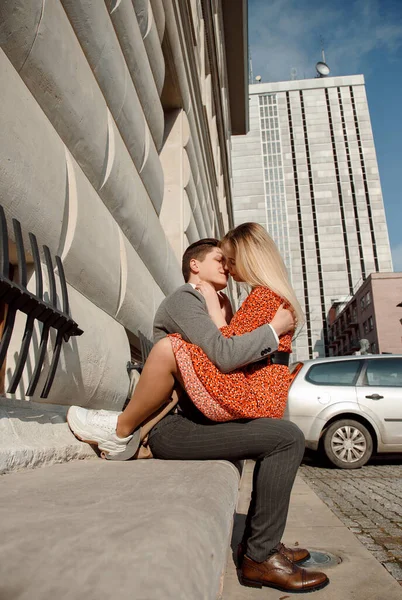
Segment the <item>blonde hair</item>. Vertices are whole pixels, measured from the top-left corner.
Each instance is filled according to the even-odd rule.
[[[290,283],[285,265],[275,243],[263,227],[256,223],[244,223],[227,233],[221,241],[220,246],[227,244],[231,246],[235,254],[236,270],[243,281],[251,287],[262,286],[267,287],[284,299],[291,307],[295,313],[297,326],[302,326],[304,322],[304,314],[294,291]]]

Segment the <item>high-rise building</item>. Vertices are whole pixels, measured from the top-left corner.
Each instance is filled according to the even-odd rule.
[[[300,359],[328,354],[328,313],[333,301],[353,294],[355,288],[373,272],[392,271],[392,262],[375,149],[363,75],[342,77],[324,77],[313,79],[249,85],[250,129],[249,134],[232,139],[235,224],[252,221],[262,224],[274,238],[288,267],[292,282],[306,314],[306,324],[294,343],[295,356]]]

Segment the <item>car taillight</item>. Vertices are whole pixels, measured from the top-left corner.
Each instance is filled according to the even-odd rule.
[[[296,363],[291,363],[289,366],[290,373],[291,375],[291,383],[292,383],[303,366],[303,362],[294,362]]]

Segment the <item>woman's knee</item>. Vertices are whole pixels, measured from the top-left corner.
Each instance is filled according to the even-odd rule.
[[[162,361],[161,364],[168,366],[171,371],[175,372],[177,368],[175,356],[172,347],[169,337],[166,337],[156,343],[153,347],[149,356],[150,359],[157,361]]]

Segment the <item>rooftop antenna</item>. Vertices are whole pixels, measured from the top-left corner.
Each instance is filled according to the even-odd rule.
[[[324,77],[328,76],[330,72],[330,70],[326,62],[324,48],[324,41],[322,36],[320,36],[321,46],[322,61],[317,62],[316,65],[317,77],[321,78]]]
[[[298,73],[296,68],[294,67],[292,67],[290,72],[291,76],[291,80],[296,80],[297,78]]]
[[[253,84],[254,83],[253,78],[253,74],[252,57],[251,52],[249,47],[249,84]]]
[[[322,58],[322,62],[325,63],[326,63],[324,47],[324,41],[323,36],[320,36],[321,48]]]

